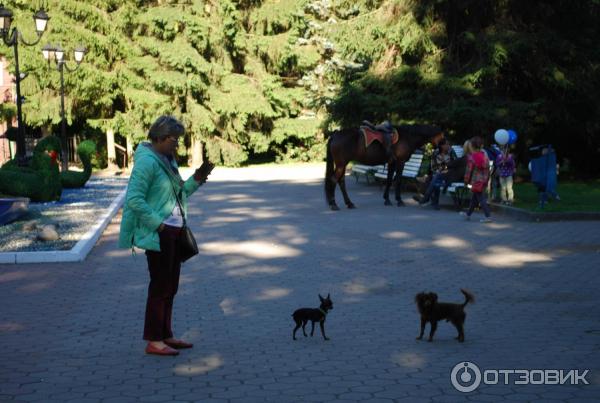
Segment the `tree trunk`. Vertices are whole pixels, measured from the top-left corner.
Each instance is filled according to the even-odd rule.
[[[198,139],[192,137],[191,142],[191,157],[189,161],[189,165],[192,167],[197,168],[202,164],[202,142]]]
[[[126,166],[129,167],[131,163],[133,156],[133,140],[129,137],[127,137],[126,140],[126,149],[127,155]]]
[[[113,129],[108,129],[106,133],[107,150],[108,156],[108,168],[111,170],[117,170],[118,168],[116,161],[116,157],[115,140],[114,133]]]
[[[43,125],[41,126],[42,138],[43,138],[48,136],[52,134],[51,131],[51,127],[48,125]]]
[[[74,135],[71,140],[67,139],[67,142],[71,141],[72,147],[73,161],[77,163],[81,162],[79,158],[79,156],[77,152],[77,148],[80,142],[80,140],[79,136],[75,135]]]

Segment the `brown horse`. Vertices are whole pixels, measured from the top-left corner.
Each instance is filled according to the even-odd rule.
[[[325,193],[328,204],[332,210],[340,210],[335,201],[335,193],[336,185],[339,184],[347,208],[355,208],[347,193],[345,183],[345,172],[347,164],[351,161],[356,161],[363,164],[374,165],[388,163],[388,174],[384,195],[385,205],[391,205],[389,198],[389,191],[393,179],[395,179],[395,196],[398,206],[403,206],[400,189],[402,173],[405,163],[416,150],[425,144],[430,142],[437,146],[438,142],[444,137],[442,130],[438,127],[429,125],[403,125],[395,127],[399,135],[399,141],[392,146],[392,156],[388,162],[384,146],[378,142],[373,142],[367,147],[361,130],[356,128],[339,130],[331,133],[327,145],[327,164],[325,178]]]

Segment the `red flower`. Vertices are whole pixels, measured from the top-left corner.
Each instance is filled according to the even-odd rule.
[[[48,153],[53,163],[56,163],[58,155],[58,153],[56,151],[52,150],[53,151],[49,151]]]

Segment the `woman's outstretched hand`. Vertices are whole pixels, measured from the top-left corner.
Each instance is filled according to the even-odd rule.
[[[208,177],[211,173],[215,166],[214,164],[207,160],[205,160],[201,166],[197,169],[196,170],[194,174],[194,178],[197,182],[202,183],[200,184],[205,183]]]

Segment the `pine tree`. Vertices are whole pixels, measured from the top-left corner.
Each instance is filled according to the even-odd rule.
[[[23,83],[25,123],[56,133],[60,119],[58,72],[41,57],[41,46],[46,43],[61,44],[69,56],[76,45],[83,44],[89,51],[78,72],[66,74],[66,114],[70,132],[97,139],[105,132],[114,132],[135,144],[145,139],[148,126],[161,114],[176,114],[185,124],[188,136],[180,158],[196,164],[201,142],[207,145],[211,160],[235,166],[254,160],[307,160],[323,158],[324,130],[358,124],[362,119],[441,124],[456,142],[478,133],[490,139],[496,128],[514,128],[520,135],[520,154],[532,143],[551,143],[582,172],[598,172],[595,156],[600,150],[599,54],[594,39],[600,36],[600,5],[594,0],[573,3],[562,0],[535,2],[484,0],[141,0],[47,0],[47,10],[52,18],[39,46],[20,48],[21,69],[30,75]],[[35,38],[31,16],[39,4],[20,0],[7,4],[15,14],[15,22],[28,38]],[[4,118],[14,113],[14,107],[3,105],[0,113]],[[11,62],[12,50],[3,46],[2,52]],[[106,144],[99,143],[100,152],[106,153]]]

